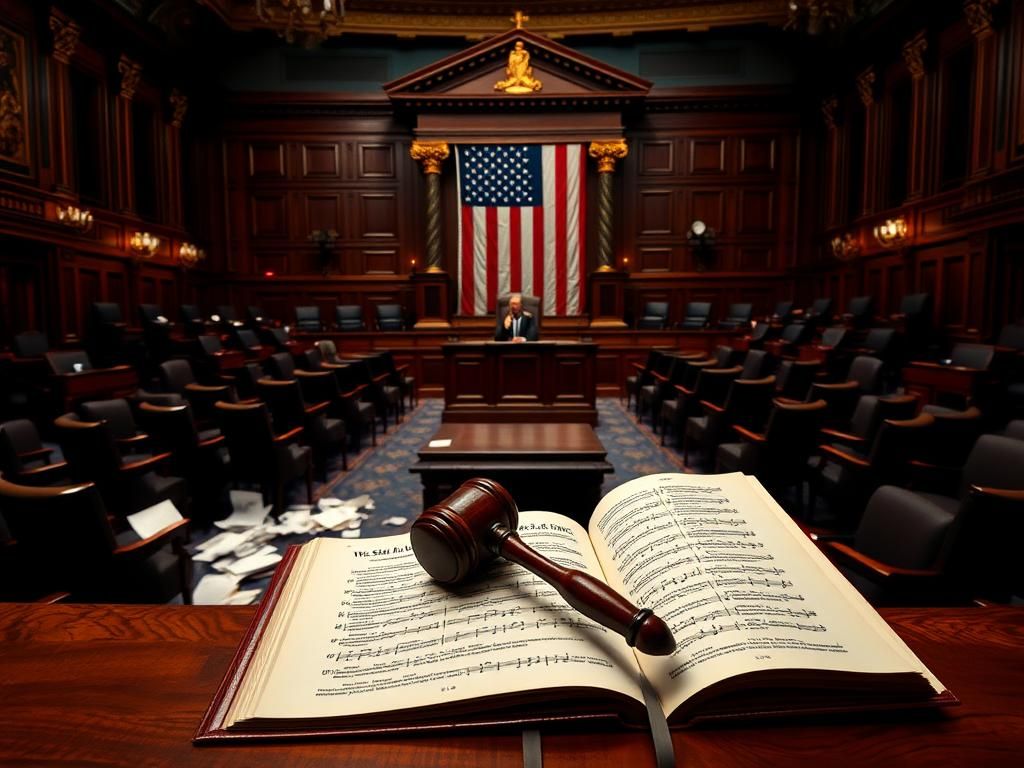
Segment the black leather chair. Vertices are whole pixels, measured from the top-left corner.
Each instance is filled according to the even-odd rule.
[[[732,435],[728,432],[733,425],[739,425],[755,431],[762,429],[770,412],[776,381],[774,375],[756,379],[736,379],[731,383],[724,403],[718,404],[701,400],[702,415],[689,417],[686,422],[683,443],[684,463],[688,464],[690,450],[698,450],[713,459],[720,443]]]
[[[365,326],[362,308],[358,305],[337,305],[335,311],[335,320],[338,330],[343,331],[361,331],[365,330]]]
[[[295,327],[297,331],[308,332],[318,332],[322,330],[321,312],[319,306],[315,305],[295,306],[296,325]]]
[[[109,367],[125,359],[126,325],[123,319],[120,305],[113,302],[95,302],[90,306],[88,341],[91,357],[102,367]]]
[[[40,357],[45,355],[50,349],[47,336],[42,332],[34,330],[30,330],[16,334],[12,341],[12,350],[17,357]]]
[[[691,416],[699,416],[702,402],[714,404],[719,406],[723,405],[732,382],[742,374],[743,370],[742,366],[724,367],[708,367],[695,368],[696,378],[693,384],[688,387],[682,384],[673,385],[677,396],[673,399],[666,399],[661,406],[660,417],[662,425],[661,444],[665,445],[665,439],[669,426],[675,430],[677,447],[682,447],[685,424]]]
[[[719,320],[718,324],[719,328],[741,330],[749,326],[752,317],[753,305],[750,303],[731,303],[725,317]]]
[[[159,475],[157,470],[163,467],[170,458],[170,453],[152,453],[123,454],[119,451],[112,430],[106,421],[84,422],[67,413],[54,421],[57,436],[75,482],[95,482],[103,496],[106,506],[123,520],[128,515],[169,499],[183,515],[187,512],[187,491],[184,481],[179,477]]]
[[[230,459],[225,446],[225,439],[218,428],[199,429],[194,420],[191,406],[187,403],[174,406],[166,406],[142,403],[139,410],[140,421],[160,449],[170,453],[170,469],[185,480],[191,500],[191,514],[193,518],[209,522],[224,517],[228,510],[223,492],[227,484]]]
[[[302,440],[312,448],[314,463],[320,474],[326,482],[329,458],[340,451],[342,458],[342,469],[347,470],[346,434],[343,420],[328,416],[330,401],[310,402],[305,401],[298,379],[285,380],[261,379],[257,384],[257,393],[271,411],[275,432],[284,433],[296,427],[303,427]]]
[[[982,370],[988,370],[992,364],[995,354],[995,348],[991,345],[967,343],[958,343],[953,346],[950,356],[951,365]]]
[[[75,373],[94,369],[89,353],[83,350],[68,350],[66,351],[53,351],[45,354],[52,373],[59,375]]]
[[[776,324],[784,325],[790,322],[793,312],[794,302],[785,300],[777,302],[775,307],[771,316],[771,321]]]
[[[660,330],[666,328],[668,323],[669,307],[669,302],[655,301],[645,302],[642,314],[638,320],[636,325],[637,329],[650,330]]]
[[[686,307],[684,317],[678,326],[682,329],[689,330],[705,329],[708,325],[710,312],[711,312],[711,302],[689,302]]]
[[[814,300],[811,305],[803,314],[799,319],[799,322],[811,325],[812,327],[831,322],[833,301],[831,297],[821,297]]]
[[[45,591],[66,591],[72,600],[88,602],[119,602],[166,603],[180,594],[184,603],[191,604],[191,559],[184,546],[188,539],[189,519],[183,519],[142,540],[130,528],[117,533],[111,526],[101,493],[94,483],[39,488],[21,486],[0,478],[0,505],[20,553],[20,559],[30,570],[24,578],[32,584],[45,585]]]
[[[206,333],[206,322],[197,304],[182,304],[180,307],[180,318],[182,323],[183,329],[188,336],[195,337]]]
[[[51,460],[53,449],[44,446],[34,423],[27,419],[16,419],[0,424],[0,475],[13,482],[24,485],[52,485],[56,483],[67,483],[69,476],[67,462]]]
[[[285,509],[285,493],[287,484],[294,479],[305,477],[307,503],[312,503],[312,453],[310,448],[297,444],[303,432],[302,427],[296,427],[281,434],[274,433],[270,412],[264,403],[241,404],[220,402],[216,404],[231,460],[231,473],[236,483],[247,483],[260,485],[265,499],[269,491],[273,501],[273,514],[278,517]]]
[[[404,330],[405,326],[403,308],[397,304],[379,304],[375,306],[377,329],[381,331],[399,331]]]
[[[871,294],[852,298],[848,303],[847,312],[843,314],[843,319],[846,324],[855,329],[863,329],[868,327],[872,324],[874,312],[874,298]]]
[[[137,454],[147,451],[150,446],[150,436],[139,428],[128,400],[124,399],[110,399],[84,402],[77,408],[82,421],[91,422],[105,421],[118,448],[123,454]]]

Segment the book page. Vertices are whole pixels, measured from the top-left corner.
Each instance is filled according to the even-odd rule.
[[[922,664],[816,549],[755,480],[737,473],[728,475],[658,474],[635,480],[613,489],[600,503],[590,522],[591,541],[605,569],[608,583],[631,597],[639,606],[651,609],[669,624],[678,645],[674,655],[657,658],[636,654],[669,713],[712,684],[740,674],[800,669],[866,673],[927,673]]]
[[[417,563],[407,534],[370,540],[322,538],[304,545],[226,722],[249,718],[339,718],[458,703],[505,693],[573,687],[603,688],[642,701],[636,678],[636,658],[620,636],[574,611],[550,586],[517,565],[496,560],[481,580],[451,590],[434,583]],[[581,525],[553,513],[529,512],[520,514],[519,534],[526,542],[558,563],[604,578]]]

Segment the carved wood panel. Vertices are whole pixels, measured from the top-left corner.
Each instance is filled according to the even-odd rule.
[[[726,138],[701,138],[691,140],[690,144],[689,165],[689,173],[695,175],[726,175]]]
[[[339,149],[337,143],[323,143],[313,144],[302,144],[301,150],[302,158],[302,178],[324,179],[340,177]]]
[[[359,177],[365,179],[392,179],[396,178],[395,145],[379,143],[357,143],[359,162]]]
[[[282,179],[286,176],[285,153],[285,144],[275,142],[269,143],[253,143],[248,145],[248,174],[250,178],[259,179]]]

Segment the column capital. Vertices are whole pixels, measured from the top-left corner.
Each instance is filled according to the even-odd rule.
[[[902,53],[904,61],[913,79],[918,80],[924,77],[926,70],[924,59],[924,55],[928,47],[928,42],[926,32],[922,30],[909,40],[902,47]]]
[[[49,19],[48,24],[53,36],[53,49],[52,54],[55,59],[65,64],[69,63],[77,47],[81,31],[77,23],[57,10],[52,10]]]
[[[121,55],[117,68],[121,76],[120,95],[130,101],[134,96],[140,79],[142,67],[139,63],[131,59],[125,55]]]
[[[856,81],[856,85],[861,101],[866,108],[871,106],[875,101],[875,90],[876,74],[873,67],[868,67],[857,76]]]
[[[617,139],[610,141],[595,141],[590,143],[588,153],[592,157],[598,160],[598,173],[614,173],[616,160],[626,157],[628,153],[628,147],[625,139]]]
[[[993,16],[993,8],[998,4],[999,0],[964,0],[963,7],[969,27],[976,38],[982,37],[992,32]]]
[[[171,120],[171,125],[176,128],[180,128],[182,124],[188,108],[188,97],[178,89],[174,88],[168,97],[172,111]]]
[[[450,151],[448,143],[443,141],[422,141],[414,140],[410,148],[410,154],[411,158],[422,163],[424,174],[441,174],[441,163],[449,157]]]

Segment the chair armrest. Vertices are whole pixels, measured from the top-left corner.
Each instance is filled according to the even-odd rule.
[[[148,458],[121,465],[120,471],[126,473],[139,473],[155,469],[156,466],[170,458],[172,454],[169,451],[164,453],[157,454]]]
[[[225,442],[225,435],[219,435],[199,442],[198,446],[203,449],[221,445]]]
[[[705,400],[701,400],[700,403],[701,407],[708,413],[724,413],[725,411],[724,407],[718,405],[710,401]]]
[[[756,433],[740,425],[732,424],[732,429],[743,438],[752,442],[763,443],[767,440],[765,434]]]
[[[849,468],[864,469],[870,468],[870,462],[864,459],[852,455],[829,445],[823,445],[818,447],[818,452],[825,458]]]
[[[307,416],[315,415],[324,411],[329,407],[330,403],[329,401],[324,401],[304,407],[304,411]]]
[[[651,371],[650,375],[654,377],[658,382],[663,383],[668,383],[668,377],[662,374],[655,371]]]
[[[308,371],[301,369],[296,369],[293,375],[298,379],[321,379],[335,375],[331,371],[327,370]]]
[[[855,445],[864,445],[866,442],[864,438],[837,430],[824,428],[819,431],[820,436]]]
[[[361,384],[347,392],[340,393],[340,398],[351,399],[355,399],[359,397],[367,385]]]
[[[975,485],[971,485],[969,490],[972,495],[979,495],[994,499],[1005,501],[1020,502],[1024,502],[1024,490],[1004,489],[981,486]]]
[[[44,447],[25,451],[19,451],[17,454],[20,459],[29,461],[48,458],[53,451],[53,449]]]
[[[783,397],[777,397],[773,399],[774,401],[780,403],[796,405],[804,403],[803,401],[791,398]]]
[[[631,365],[638,374],[641,374],[647,370],[646,365],[635,362],[632,362]]]
[[[383,373],[376,376],[371,377],[371,379],[374,384],[381,385],[386,382],[389,374],[387,373]]]
[[[401,364],[395,366],[393,373],[404,375],[409,368],[409,364]]]
[[[824,542],[824,549],[829,557],[840,564],[846,565],[875,580],[890,580],[896,578],[900,578],[916,580],[938,580],[942,574],[936,569],[916,569],[904,568],[884,563],[857,551],[847,544],[836,541]]]
[[[671,385],[677,390],[678,394],[689,397],[694,395],[696,391],[695,389],[688,389],[682,385],[676,384]]]
[[[115,438],[115,443],[120,446],[129,448],[142,443],[149,441],[152,437],[144,432],[131,437],[121,438]]]
[[[210,385],[204,385],[196,383],[190,383],[185,386],[186,393],[191,392],[199,394],[210,394],[226,392],[230,390],[230,384]]]
[[[176,539],[187,539],[190,521],[187,517],[175,522],[147,538],[115,548],[112,553],[115,558],[130,560],[141,560],[149,557],[168,543]]]
[[[285,443],[290,442],[298,438],[303,432],[303,427],[296,427],[284,433],[274,436],[274,443]]]
[[[67,462],[62,461],[22,471],[17,474],[17,481],[25,483],[29,485],[34,485],[41,482],[45,484],[49,481],[51,477],[57,476],[62,472],[67,470],[68,466]]]

